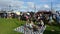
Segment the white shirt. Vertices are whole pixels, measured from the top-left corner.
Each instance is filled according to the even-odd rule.
[[[30,23],[30,28],[33,28],[33,23]]]

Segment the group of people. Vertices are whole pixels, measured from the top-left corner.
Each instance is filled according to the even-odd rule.
[[[35,15],[31,16],[32,15],[28,16],[26,14],[26,27],[30,29],[37,29],[45,26],[46,21],[45,20],[49,21],[50,24],[52,20],[52,16],[51,15],[47,15],[47,16],[42,13],[42,14]],[[36,21],[36,25],[35,23]]]
[[[33,31],[37,31],[39,28],[44,27],[44,23],[43,20],[39,20],[41,21],[36,24],[31,20],[27,20],[26,23],[26,27],[29,29],[33,29]]]

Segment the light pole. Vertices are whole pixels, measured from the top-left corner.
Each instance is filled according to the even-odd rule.
[[[52,9],[53,3],[52,5],[52,0],[51,1],[51,12],[53,8]]]
[[[36,12],[36,5],[34,3],[34,12]]]
[[[11,5],[9,5],[9,12],[11,9]]]

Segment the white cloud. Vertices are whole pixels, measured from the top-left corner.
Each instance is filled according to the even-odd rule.
[[[29,8],[34,8],[34,3],[32,2],[27,2]]]
[[[21,6],[20,8],[23,9],[27,9],[29,7],[25,6]]]
[[[58,4],[54,7],[60,7],[60,4]]]
[[[41,2],[56,2],[56,0],[38,0]]]
[[[49,5],[45,4],[46,5],[40,4],[42,5],[36,5],[36,9],[39,10],[45,10],[50,8]]]
[[[25,3],[23,1],[13,0],[0,0],[0,8],[3,8],[1,9],[6,8],[8,9],[9,5],[14,9],[17,8],[19,8]],[[15,7],[16,8],[14,8],[14,7]]]
[[[55,4],[53,7],[53,9],[58,10],[60,10],[60,4]]]
[[[13,6],[18,6],[19,7],[23,5],[25,3],[22,1],[12,1],[11,4]]]
[[[49,8],[49,5],[45,4],[44,7],[45,8]]]
[[[43,8],[43,5],[36,5],[37,10],[38,9]]]

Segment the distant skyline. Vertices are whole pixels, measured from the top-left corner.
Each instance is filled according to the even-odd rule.
[[[60,10],[60,0],[0,0],[0,11],[1,9],[6,10],[12,10],[13,8],[13,10],[26,11],[34,11],[35,7],[37,12],[37,10],[50,10],[51,8],[51,1],[52,3],[52,8],[55,10]],[[10,7],[9,8],[9,6],[10,6]]]

